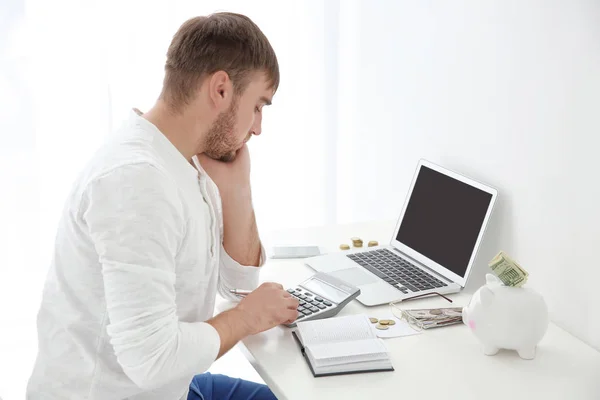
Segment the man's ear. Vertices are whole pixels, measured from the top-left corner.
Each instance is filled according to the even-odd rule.
[[[228,109],[233,95],[233,86],[228,74],[224,71],[221,70],[216,72],[209,76],[208,81],[208,92],[212,105],[219,111],[224,111]]]

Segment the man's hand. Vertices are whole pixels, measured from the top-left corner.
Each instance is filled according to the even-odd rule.
[[[202,167],[218,187],[222,202],[224,232],[223,245],[229,256],[242,265],[251,266],[258,266],[260,261],[261,246],[251,199],[250,178],[250,158],[248,148],[245,144],[237,153],[236,158],[230,162],[217,161],[203,154],[198,155],[198,159]]]
[[[249,195],[250,189],[250,157],[247,145],[244,145],[237,153],[235,159],[230,162],[226,162],[213,159],[203,154],[197,156],[202,167],[215,183],[219,189],[221,196],[224,197],[239,195]]]
[[[220,337],[221,344],[218,357],[230,350],[237,342],[250,335],[262,332],[283,323],[292,323],[297,317],[298,300],[292,297],[280,284],[272,283],[264,283],[248,295],[234,308],[224,312],[207,321],[211,325],[216,329]]]
[[[264,283],[243,299],[237,306],[243,317],[241,322],[245,325],[249,334],[255,334],[269,329],[275,326],[285,323],[291,323],[296,319],[298,314],[297,310],[299,303],[297,299],[291,296],[288,292],[283,289],[282,285],[275,283]]]

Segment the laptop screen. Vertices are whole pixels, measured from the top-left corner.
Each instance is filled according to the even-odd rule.
[[[403,217],[396,239],[400,242],[460,276],[464,277],[493,195],[484,191],[424,166],[421,166]]]

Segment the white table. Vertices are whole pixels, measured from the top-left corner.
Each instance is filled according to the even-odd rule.
[[[538,347],[536,358],[530,361],[520,359],[515,352],[503,351],[494,356],[484,356],[478,342],[465,325],[461,325],[431,330],[415,336],[385,339],[396,371],[314,378],[301,354],[289,328],[279,327],[245,339],[239,346],[254,367],[280,400],[333,399],[545,399],[575,400],[600,399],[600,353],[552,323]],[[377,240],[382,244],[388,242],[396,221],[277,232],[263,238],[265,245],[282,244],[316,243],[331,251],[337,251],[340,243],[350,243],[350,236],[360,236],[364,241]],[[299,260],[271,261],[264,268],[261,281],[278,281],[286,287],[293,286],[315,273]],[[392,315],[389,306],[366,307],[354,300],[339,315],[364,313],[370,316],[383,317]],[[443,307],[451,304],[439,298],[406,301],[404,307]],[[471,294],[463,293],[450,296],[457,307],[467,304]]]

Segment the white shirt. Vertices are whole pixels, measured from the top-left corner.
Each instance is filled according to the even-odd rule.
[[[206,371],[214,361],[220,348],[220,339],[216,329],[204,322],[213,316],[217,291],[226,298],[235,299],[228,291],[232,288],[253,289],[257,287],[260,267],[240,266],[222,248],[223,227],[220,197],[216,186],[194,158],[195,169],[153,124],[132,111],[130,119],[115,137],[99,150],[76,182],[70,194],[58,228],[53,261],[46,280],[41,307],[38,316],[38,355],[27,389],[27,399],[106,399],[164,400],[185,398],[193,375]],[[261,266],[265,259],[264,249],[261,245]]]

